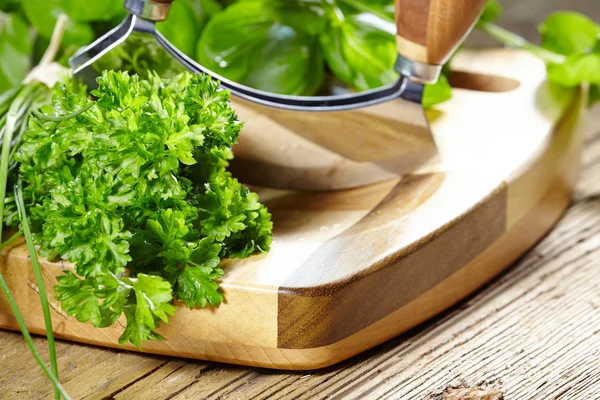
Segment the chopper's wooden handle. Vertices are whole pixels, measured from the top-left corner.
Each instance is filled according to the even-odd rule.
[[[453,52],[473,26],[485,5],[486,0],[396,0],[397,44],[399,53],[406,58],[412,60],[427,64],[438,65],[445,63]]]

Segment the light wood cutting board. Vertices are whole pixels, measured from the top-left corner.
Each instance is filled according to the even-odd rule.
[[[554,225],[570,202],[571,192],[578,175],[582,137],[579,127],[585,109],[586,89],[581,89],[551,97],[542,62],[525,52],[505,50],[462,51],[452,64],[460,72],[453,77],[458,86],[487,91],[456,89],[453,99],[428,113],[443,163],[438,167],[356,189],[325,192],[297,192],[278,189],[256,188],[273,215],[275,230],[270,254],[224,263],[226,273],[221,283],[227,301],[217,308],[190,310],[179,304],[176,317],[158,330],[168,340],[144,344],[145,352],[281,369],[313,369],[331,365],[385,341],[417,325],[461,300],[502,271],[534,244]],[[0,265],[31,331],[44,334],[44,324],[35,282],[24,243],[19,243],[3,253]],[[58,337],[97,345],[136,350],[131,346],[118,346],[122,323],[101,330],[79,322],[63,313],[58,303],[52,300],[54,330]],[[42,261],[48,293],[53,299],[52,286],[56,277],[68,264]],[[18,329],[4,298],[0,299],[0,328]],[[487,77],[494,74],[505,79]]]

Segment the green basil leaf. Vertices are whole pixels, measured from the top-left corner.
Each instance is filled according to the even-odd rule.
[[[198,39],[200,34],[200,30],[195,20],[192,9],[188,0],[180,0],[173,3],[169,14],[169,18],[164,22],[157,24],[158,29],[171,43],[188,56],[192,57],[195,49],[195,44]]]
[[[561,64],[549,64],[547,67],[549,81],[565,87],[575,87],[580,85],[584,82],[588,82],[594,84],[600,84],[600,52],[587,54],[581,53],[569,56],[565,62]]]
[[[542,36],[542,47],[559,54],[568,55],[576,53],[590,51],[596,43],[600,34],[600,26],[582,14],[571,12],[558,12],[548,16],[543,24],[541,24],[538,28]]]
[[[83,0],[64,0],[64,8],[70,17],[76,21],[86,22],[95,21],[102,21],[109,20],[120,14],[123,10],[123,6],[122,1],[116,0],[96,0],[91,4],[86,4],[81,1]]]
[[[196,44],[205,25],[213,16],[221,10],[221,5],[213,0],[177,0],[171,7],[169,18],[165,21],[157,24],[158,30],[174,45],[188,56],[194,57]]]
[[[489,22],[493,22],[497,20],[501,16],[503,12],[503,8],[501,4],[496,0],[488,0],[480,17],[477,23]]]
[[[21,7],[20,0],[0,0],[0,11],[7,12],[14,12],[18,11]]]
[[[0,93],[19,84],[24,78],[30,67],[30,55],[33,49],[33,35],[25,21],[16,14],[0,14],[0,55]]]
[[[65,12],[66,8],[63,0],[22,0],[22,6],[27,17],[30,22],[37,30],[42,37],[50,39],[58,17],[62,13],[69,14]],[[88,24],[80,22],[75,22],[70,19],[68,20],[62,42],[64,46],[72,44],[77,44],[81,45],[88,44],[94,39],[94,34],[92,29]]]
[[[199,62],[209,69],[226,78],[262,90],[291,95],[311,95],[319,88],[323,78],[324,64],[316,36],[286,24],[282,20],[288,21],[293,17],[288,9],[278,9],[269,6],[270,1],[243,1],[232,5],[217,15],[207,24],[198,43],[196,55]]]
[[[328,66],[339,79],[359,90],[366,90],[393,83],[399,78],[394,68],[397,57],[397,51],[394,36],[362,21],[359,15],[346,16],[339,24],[333,24],[330,31],[320,37]]]
[[[197,20],[199,25],[202,27],[214,16],[221,11],[223,8],[221,4],[218,0],[189,0],[194,12],[196,20]]]
[[[304,32],[313,35],[321,33],[327,28],[327,21],[325,7],[326,1],[320,0],[239,0],[238,3],[251,4],[260,4],[264,11],[271,14],[273,18],[282,24]]]
[[[440,77],[435,84],[430,84],[425,86],[422,103],[424,108],[429,108],[437,104],[442,103],[448,100],[452,97],[452,89],[445,75],[440,75]]]
[[[283,25],[289,26],[298,31],[302,31],[310,35],[317,35],[323,32],[327,26],[327,21],[325,13],[320,0],[267,0],[263,2],[273,8],[277,20]]]
[[[297,34],[288,26],[275,26],[271,32],[278,39],[268,41],[257,55],[256,62],[242,82],[248,86],[271,92],[292,95],[312,95],[318,90],[322,83],[324,75],[324,63],[318,37],[314,36],[305,37]]]

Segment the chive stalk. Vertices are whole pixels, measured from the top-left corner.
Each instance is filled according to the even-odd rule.
[[[22,316],[6,282],[3,275],[0,272],[0,286],[3,292],[5,293],[14,316],[31,353],[38,364],[47,377],[51,380],[55,387],[63,397],[65,400],[70,400],[70,398],[56,377],[46,365],[40,355],[26,326]]]
[[[45,323],[46,333],[48,344],[49,356],[51,363],[51,367],[54,375],[58,380],[58,370],[53,330],[51,317],[47,294],[43,277],[30,229],[23,199],[21,178],[14,186],[14,190],[17,208],[21,222],[22,229],[26,242],[38,288],[38,292],[40,299]],[[55,397],[60,400],[60,393],[55,386]]]
[[[0,132],[2,147],[0,158],[0,210],[0,250],[24,235],[31,260],[37,284],[44,317],[49,350],[49,355],[51,366],[51,371],[41,357],[26,326],[23,318],[7,283],[0,270],[0,288],[5,294],[16,321],[35,360],[45,374],[54,385],[55,400],[60,400],[61,396],[66,400],[70,400],[69,396],[61,385],[58,378],[58,370],[52,324],[47,295],[24,205],[20,180],[15,187],[15,198],[6,199],[6,192],[9,172],[13,171],[17,165],[14,161],[14,155],[22,140],[22,136],[26,129],[28,119],[33,107],[47,91],[43,84],[37,83],[34,75],[30,73],[19,87],[12,89],[0,94]],[[4,211],[7,200],[16,202],[21,221],[22,230],[16,233],[4,242],[2,242]],[[42,59],[40,66],[48,65],[56,56],[67,21],[67,17],[61,14],[58,18],[49,46]]]
[[[2,129],[2,149],[0,157],[0,200],[0,217],[3,218],[4,214],[5,203],[8,175],[8,169],[10,161],[11,145],[15,129],[18,125],[20,111],[23,105],[28,103],[29,100],[35,90],[35,85],[24,85],[9,107],[7,114],[6,122]],[[0,237],[0,244],[1,242],[1,235]]]
[[[17,239],[23,235],[23,231],[19,231],[14,234],[8,239],[0,244],[0,250],[1,250],[10,245]]]
[[[51,364],[51,371],[46,365],[40,356],[7,284],[2,274],[0,272],[0,286],[7,298],[12,311],[16,319],[20,329],[35,360],[54,385],[55,399],[59,400],[61,396],[68,400],[68,396],[58,381],[58,370],[54,340],[47,296],[28,223],[23,208],[22,192],[20,188],[15,194],[15,198],[22,222],[23,231],[19,231],[2,243],[2,237],[3,225],[0,229],[0,249],[4,248],[23,235],[25,235],[34,270],[43,311],[48,340],[49,356]],[[42,92],[39,84],[30,83],[21,86],[10,96],[4,97],[4,101],[10,101],[10,105],[2,106],[6,111],[0,121],[2,125],[0,132],[2,136],[2,148],[0,156],[0,199],[6,199],[6,193],[9,170],[16,148],[20,143],[22,135],[27,125],[27,120],[33,104]],[[4,215],[6,201],[0,201],[0,216]]]

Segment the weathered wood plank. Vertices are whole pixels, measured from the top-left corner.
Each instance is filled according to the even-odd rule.
[[[167,363],[168,359],[154,356],[140,356],[134,353],[121,352],[61,341],[57,341],[57,354],[61,380],[68,393],[75,399],[100,399],[153,372],[161,366]],[[51,392],[51,386],[48,380],[41,372],[31,356],[21,335],[17,333],[2,331],[0,335],[0,394],[1,399],[45,399]],[[36,337],[34,342],[42,354],[47,354],[47,344],[44,338]]]
[[[207,373],[209,369],[214,368],[214,364],[205,362],[177,361],[170,361],[150,375],[136,382],[132,385],[112,395],[117,400],[134,400],[151,398],[156,399],[164,399],[172,397],[174,394],[185,390],[196,381],[197,377]]]

